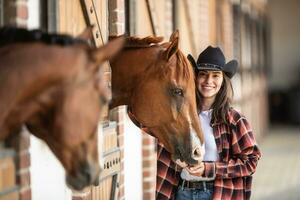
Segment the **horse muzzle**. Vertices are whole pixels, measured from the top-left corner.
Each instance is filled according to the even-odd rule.
[[[73,189],[78,190],[82,190],[86,187],[93,185],[95,186],[99,185],[99,176],[100,168],[94,165],[90,165],[86,163],[85,163],[81,165],[75,176],[69,175],[67,175],[66,181],[69,186]]]
[[[181,150],[180,150],[179,146],[177,149],[176,147],[175,153],[172,159],[175,161],[175,160],[179,159],[181,162],[191,165],[197,164],[198,162],[197,160],[193,158],[188,154]]]
[[[178,158],[181,162],[188,164],[186,165],[193,165],[198,163],[202,161],[203,160],[204,152],[204,148],[200,146],[197,146],[193,148],[184,148],[184,147],[180,145],[176,145],[175,151],[173,156],[172,158],[175,162]]]

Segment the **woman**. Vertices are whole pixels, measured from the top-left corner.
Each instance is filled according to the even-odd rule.
[[[233,91],[230,79],[234,76],[237,68],[237,61],[233,60],[225,64],[225,58],[220,48],[214,48],[210,46],[199,55],[197,63],[190,54],[188,58],[193,66],[197,76],[196,81],[197,91],[197,106],[202,127],[205,139],[205,154],[202,162],[194,166],[189,166],[179,161],[173,162],[169,153],[163,147],[159,145],[158,150],[157,175],[156,199],[174,199],[178,200],[199,199],[236,200],[250,199],[251,189],[252,175],[255,171],[259,159],[261,155],[256,143],[254,136],[247,120],[237,111],[230,107]]]

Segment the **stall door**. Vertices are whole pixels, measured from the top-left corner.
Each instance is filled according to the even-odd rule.
[[[87,24],[92,24],[96,27],[93,32],[94,44],[96,46],[101,46],[102,44],[107,42],[108,34],[108,0],[59,0],[58,7],[59,14],[58,15],[58,28],[59,32],[68,33],[74,35],[78,35],[86,28]],[[117,190],[120,168],[120,151],[117,138],[116,123],[108,120],[108,112],[101,118],[103,119],[99,124],[98,145],[99,143],[100,164],[103,169],[100,176],[100,185],[91,189],[92,200],[100,200],[116,199],[117,195]],[[108,62],[105,65],[105,70],[107,81],[110,81],[110,68]]]

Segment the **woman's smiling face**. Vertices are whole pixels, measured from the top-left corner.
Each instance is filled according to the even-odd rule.
[[[197,88],[198,90],[201,94],[204,99],[209,99],[214,100],[222,85],[223,81],[223,72],[221,71],[214,71],[200,70],[197,77]]]

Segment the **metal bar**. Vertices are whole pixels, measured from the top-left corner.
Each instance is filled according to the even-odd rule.
[[[95,46],[98,47],[103,46],[104,44],[103,34],[102,34],[100,25],[95,7],[94,1],[92,0],[81,0],[82,9],[86,23],[90,26],[94,26],[93,31],[92,29],[93,35],[93,41]],[[108,107],[106,111],[105,111],[101,117],[102,117],[102,122],[103,126],[108,126],[109,122],[108,115],[109,117],[108,111]],[[111,70],[110,64],[107,60],[104,64],[103,62],[103,68],[105,72],[110,72]]]
[[[173,33],[177,28],[178,30],[178,21],[176,13],[177,13],[178,8],[178,4],[177,0],[172,0],[172,29]]]
[[[3,6],[3,2],[4,1],[0,0],[0,26],[4,25],[3,24],[3,15],[4,17],[3,10],[4,12]]]
[[[81,0],[81,3],[85,19],[88,25],[94,26],[93,33],[93,38],[95,46],[98,47],[102,46],[104,43],[99,22],[96,11],[95,6],[93,0]]]
[[[154,17],[152,12],[152,8],[151,8],[149,0],[146,0],[146,3],[149,16],[151,24],[152,31],[154,36],[157,36],[157,32],[155,24]]]
[[[57,32],[57,30],[59,26],[58,10],[57,3],[58,3],[57,0],[48,1],[50,0],[47,1],[47,31],[52,32]]]
[[[112,180],[112,188],[110,196],[110,200],[116,200],[117,198],[117,194],[116,196],[117,192],[116,192],[118,185],[118,174],[114,174],[116,175],[113,175]]]

